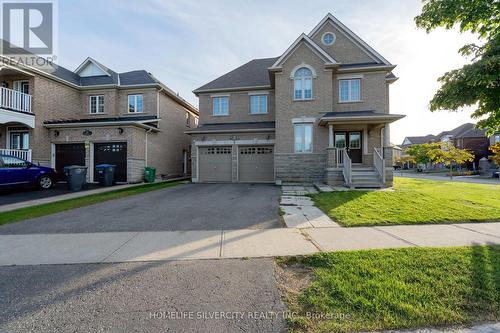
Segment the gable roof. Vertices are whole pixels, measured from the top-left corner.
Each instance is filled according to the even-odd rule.
[[[276,61],[269,69],[275,69],[280,68],[280,66],[288,57],[298,46],[302,42],[309,46],[311,50],[324,60],[326,65],[334,65],[339,63],[336,60],[320,47],[308,36],[302,33],[294,42]]]
[[[254,59],[208,83],[198,88],[193,91],[195,94],[204,91],[241,88],[267,88],[271,87],[271,83],[268,69],[278,58],[274,58]]]
[[[410,144],[421,144],[425,143],[434,142],[437,138],[437,137],[431,134],[424,136],[411,136],[405,137],[405,140],[404,140],[402,145],[405,146],[404,142],[407,140],[408,140],[412,143]]]
[[[382,63],[389,66],[392,64],[370,46],[365,42],[351,30],[330,13],[328,13],[316,26],[309,34],[308,36],[312,38],[323,26],[326,22],[330,21],[334,25],[350,40],[366,53],[373,59],[378,63]]]

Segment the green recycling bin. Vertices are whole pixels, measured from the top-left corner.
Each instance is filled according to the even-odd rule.
[[[152,167],[145,167],[144,172],[144,178],[145,182],[150,183],[156,182],[155,181],[156,175],[156,169]]]

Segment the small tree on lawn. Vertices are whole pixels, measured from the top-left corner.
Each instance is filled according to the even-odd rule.
[[[453,179],[453,164],[459,165],[468,162],[474,161],[474,155],[465,149],[459,149],[449,143],[439,143],[439,148],[435,148],[428,151],[429,158],[436,163],[442,163],[446,166],[450,168],[450,178]]]
[[[441,145],[438,143],[426,143],[424,144],[417,144],[413,145],[406,149],[406,153],[413,162],[417,164],[427,164],[433,162],[433,161],[429,153],[432,150],[441,148]]]
[[[488,149],[493,152],[493,154],[490,158],[496,165],[499,172],[499,182],[500,180],[500,142],[497,143],[493,145]]]

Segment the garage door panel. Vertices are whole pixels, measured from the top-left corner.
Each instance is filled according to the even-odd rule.
[[[205,182],[232,182],[232,147],[228,146],[222,147],[199,147],[199,167],[200,181]]]
[[[127,182],[127,142],[118,142],[116,143],[94,143],[94,165],[105,164],[109,164],[116,165],[115,174],[115,180],[119,182]],[[94,180],[97,181],[97,175],[95,172]]]
[[[239,170],[239,181],[244,182],[274,182],[274,146],[248,146],[248,147],[239,147],[239,158],[238,162]]]
[[[76,165],[85,166],[85,145],[82,143],[77,143],[73,144],[55,144],[55,168],[57,172],[57,180],[65,180],[64,172],[63,171],[65,166]]]

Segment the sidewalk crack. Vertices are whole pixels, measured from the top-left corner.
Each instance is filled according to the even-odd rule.
[[[499,238],[500,240],[500,237],[496,235],[483,232],[479,231],[469,228],[456,224],[452,224],[452,226],[462,229],[470,231],[484,235],[490,236],[492,237]]]
[[[312,238],[305,230],[306,229],[298,229],[301,234],[304,238],[305,239],[311,243],[321,252],[327,252],[323,249],[322,249],[320,245],[315,242]]]
[[[99,261],[102,262],[103,262],[113,255],[115,253],[125,246],[128,243],[139,234],[142,232],[137,232],[134,234],[127,240],[117,248],[109,254]]]
[[[393,234],[389,232],[384,230],[377,227],[373,227],[373,229],[374,229],[381,232],[386,234],[394,238],[402,241],[408,244],[416,247],[420,247],[419,245],[411,242],[405,239]]]

